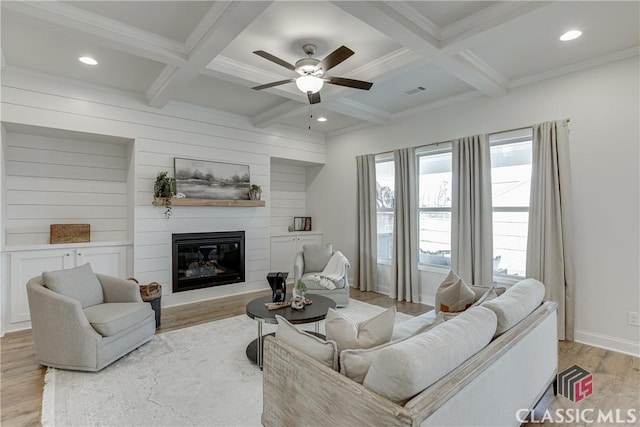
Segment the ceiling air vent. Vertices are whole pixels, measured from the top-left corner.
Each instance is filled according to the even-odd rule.
[[[412,95],[426,90],[427,89],[421,86],[419,86],[415,88],[405,92],[405,94],[410,95]]]

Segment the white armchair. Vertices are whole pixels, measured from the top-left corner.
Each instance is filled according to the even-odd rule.
[[[89,263],[77,268],[52,272],[46,272],[41,276],[33,278],[26,284],[36,356],[40,364],[58,368],[88,371],[98,371],[153,338],[155,331],[155,316],[150,304],[142,301],[137,284],[110,276],[94,274]]]
[[[332,290],[325,288],[317,281],[311,277],[323,271],[334,252],[331,244],[324,245],[303,245],[303,251],[297,252],[294,264],[294,283],[301,279],[306,286],[308,293],[321,295],[333,299],[338,307],[348,306],[349,302],[349,286],[347,274],[340,280],[335,282],[336,288]]]

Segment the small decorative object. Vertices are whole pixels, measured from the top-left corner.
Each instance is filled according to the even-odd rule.
[[[291,308],[297,310],[303,309],[305,306],[305,299],[298,295],[296,295],[292,297],[291,302]]]
[[[288,226],[288,231],[291,232],[295,231],[294,230],[294,227],[291,225]]]
[[[172,213],[171,210],[171,199],[176,193],[176,180],[168,175],[167,171],[158,172],[154,185],[154,199],[153,206],[165,206],[165,219],[169,219]]]
[[[294,217],[294,231],[311,231],[311,217]]]
[[[284,302],[286,298],[286,279],[288,275],[288,272],[270,272],[267,276],[267,280],[272,290],[272,302],[276,303],[279,302]]]
[[[298,280],[293,290],[293,295],[295,296],[299,296],[303,298],[303,300],[306,300],[306,295],[307,289],[306,285],[302,280]]]
[[[261,187],[257,185],[253,184],[252,184],[249,189],[249,196],[250,200],[260,200],[262,191]]]
[[[187,198],[202,199],[235,200],[246,200],[250,184],[250,171],[248,165],[235,164],[178,158],[174,158],[177,188],[180,192],[185,194]]]

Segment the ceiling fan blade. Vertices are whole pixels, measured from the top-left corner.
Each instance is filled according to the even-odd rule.
[[[343,45],[331,53],[326,57],[316,66],[316,69],[322,69],[324,73],[342,62],[347,59],[354,54],[354,51]]]
[[[345,78],[337,77],[328,77],[324,79],[324,80],[332,84],[353,88],[365,90],[369,90],[373,85],[373,83],[364,81]]]
[[[293,71],[295,71],[295,66],[279,58],[264,51],[260,50],[252,52],[261,57],[284,67]]]
[[[291,79],[283,80],[269,83],[254,87],[251,88],[255,90],[260,90],[277,86],[296,81],[293,78]]]
[[[310,105],[311,104],[315,104],[320,103],[320,93],[318,92],[314,93],[310,92],[307,92],[308,97]]]

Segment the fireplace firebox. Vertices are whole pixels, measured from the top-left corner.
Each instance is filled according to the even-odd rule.
[[[221,232],[172,234],[173,282],[173,292],[178,292],[234,283],[245,282],[245,231],[236,231],[232,232]]]

